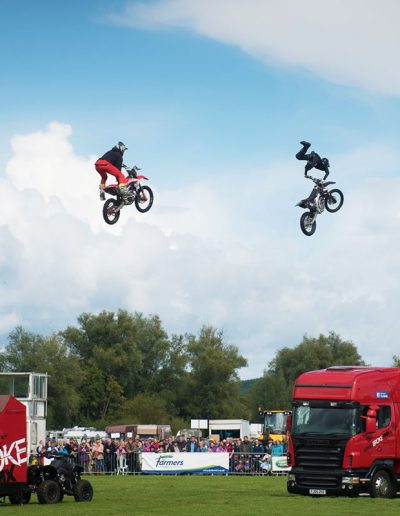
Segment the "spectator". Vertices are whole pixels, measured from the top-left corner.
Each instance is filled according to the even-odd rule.
[[[83,468],[86,474],[89,470],[89,461],[90,447],[85,438],[83,438],[80,445],[79,444],[77,455],[78,462]]]
[[[244,438],[239,447],[239,451],[242,453],[250,453],[251,451],[251,444],[248,438],[248,436],[244,436]]]
[[[167,452],[174,453],[179,453],[180,451],[178,444],[178,441],[175,440],[170,443],[167,448]]]
[[[36,448],[36,455],[39,457],[41,454],[43,447],[44,449],[44,444],[43,440],[40,440]]]
[[[94,446],[93,444],[92,453],[94,461],[95,471],[95,472],[99,473],[100,472],[104,472],[104,447],[100,439],[96,439]]]
[[[189,452],[193,453],[194,452],[198,452],[199,450],[199,446],[198,444],[195,436],[191,436],[189,441],[186,446],[186,451]]]
[[[76,440],[72,439],[70,439],[69,443],[68,441],[66,446],[68,453],[68,455],[73,458],[77,456],[76,455],[78,450],[78,445]]]
[[[117,441],[117,439],[114,443],[115,448],[115,452],[117,456],[122,455],[126,455],[126,445],[125,441]]]
[[[233,451],[235,452],[239,452],[240,447],[241,443],[241,440],[240,439],[236,439],[234,440],[233,441]]]
[[[178,439],[177,445],[179,449],[180,452],[182,452],[186,451],[186,445],[187,443],[185,438],[184,435],[180,435]]]
[[[199,443],[199,447],[198,451],[201,452],[209,452],[207,444],[205,440],[201,438]]]
[[[128,469],[129,473],[134,471],[135,454],[137,453],[137,448],[138,450],[137,444],[134,442],[132,437],[129,437],[127,441],[125,449],[126,449],[126,453]]]
[[[68,452],[66,448],[64,447],[64,443],[60,441],[53,449],[53,455],[54,455],[60,458],[61,457],[68,457]]]
[[[265,453],[269,455],[273,454],[272,453],[273,441],[272,439],[268,439],[267,444],[265,447]]]
[[[278,440],[276,440],[272,448],[271,456],[280,456],[284,454],[284,447],[282,443]]]
[[[116,450],[115,441],[113,443],[112,439],[108,438],[109,439],[106,439],[103,446],[104,454],[104,468],[106,473],[110,474],[114,472],[115,466],[115,454]]]
[[[262,443],[257,439],[255,439],[253,444],[251,448],[251,452],[254,454],[258,454],[260,455],[264,453],[264,447]]]
[[[252,456],[253,466],[256,471],[259,471],[260,467],[260,463],[262,459],[262,456],[264,452],[264,447],[261,442],[257,439],[255,439],[251,449],[253,455]]]
[[[232,453],[233,451],[233,445],[232,440],[231,438],[227,438],[225,442],[224,440],[225,446],[225,451],[229,453]]]
[[[210,440],[209,447],[209,452],[212,452],[217,453],[221,451],[219,447],[218,443],[217,443],[212,440]]]

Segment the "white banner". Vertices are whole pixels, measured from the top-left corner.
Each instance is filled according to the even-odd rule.
[[[287,457],[288,456],[285,455],[281,456],[272,456],[272,472],[287,472],[291,470],[291,469],[292,468],[287,465]]]
[[[142,455],[142,472],[148,474],[175,474],[179,473],[212,474],[227,474],[229,471],[229,453],[204,453],[200,452],[190,453],[158,453],[144,452]]]

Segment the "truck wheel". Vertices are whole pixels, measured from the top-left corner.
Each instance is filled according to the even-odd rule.
[[[37,490],[37,494],[39,503],[44,504],[54,504],[60,502],[60,496],[61,492],[59,484],[53,480],[45,480],[40,483]]]
[[[26,504],[29,503],[31,497],[31,493],[28,491],[24,491],[26,492],[10,495],[9,498],[11,504],[20,505]]]
[[[379,470],[374,474],[372,478],[370,491],[371,497],[378,498],[392,498],[395,496],[396,492],[392,479],[390,475],[387,471],[383,470]]]
[[[92,500],[93,496],[93,489],[91,483],[86,480],[79,480],[74,487],[73,490],[75,501],[80,502],[88,502]]]

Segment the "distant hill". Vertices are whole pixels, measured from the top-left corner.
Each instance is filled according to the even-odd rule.
[[[253,386],[260,378],[254,378],[256,379],[242,380],[240,382],[240,394],[243,395],[247,394],[251,389]]]

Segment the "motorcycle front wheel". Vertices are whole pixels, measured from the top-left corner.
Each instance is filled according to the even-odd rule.
[[[336,212],[342,207],[344,200],[344,196],[342,192],[338,189],[333,189],[329,191],[328,195],[325,199],[325,207],[327,211],[332,213]]]
[[[109,199],[104,203],[103,208],[103,217],[106,223],[112,225],[116,223],[119,219],[120,215],[120,210],[117,211],[116,209],[119,205],[119,203],[114,199]]]
[[[312,212],[306,212],[304,213],[303,213],[300,219],[300,226],[302,231],[305,235],[309,236],[313,235],[316,229],[316,221],[314,220],[314,216]]]
[[[135,205],[138,211],[143,213],[149,211],[152,206],[154,197],[151,188],[147,186],[142,186],[137,192],[135,199]]]

